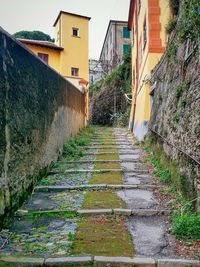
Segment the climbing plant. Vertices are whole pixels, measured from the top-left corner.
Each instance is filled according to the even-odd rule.
[[[91,122],[95,124],[112,125],[122,125],[120,126],[128,125],[129,113],[129,108],[127,100],[126,102],[125,94],[131,93],[131,50],[129,53],[125,54],[122,61],[120,65],[113,70],[112,72],[105,76],[102,80],[95,83],[90,86],[90,94],[92,115]]]
[[[179,39],[180,41],[184,41],[186,39],[190,39],[193,41],[197,41],[199,37],[200,33],[200,4],[199,0],[185,0],[182,2],[180,18],[178,25]]]

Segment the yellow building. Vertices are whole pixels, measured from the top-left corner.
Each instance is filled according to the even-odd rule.
[[[151,102],[149,89],[150,89],[149,81],[151,72],[160,59],[165,50],[167,42],[167,35],[165,29],[167,23],[170,16],[169,0],[130,0],[130,5],[128,26],[132,37],[132,78],[132,105],[129,126],[138,140],[142,140],[147,132],[150,116]]]
[[[89,22],[90,18],[88,17],[62,11],[61,10],[53,26],[55,27],[55,42],[53,43],[45,41],[41,41],[22,39],[18,39],[23,43],[34,53],[40,57],[44,62],[54,69],[63,76],[69,80],[75,85],[79,88],[80,81],[89,81],[89,66],[88,51],[89,43],[88,39],[89,31]]]

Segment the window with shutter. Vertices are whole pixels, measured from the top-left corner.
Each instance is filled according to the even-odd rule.
[[[130,32],[127,27],[123,27],[123,38],[130,38]]]

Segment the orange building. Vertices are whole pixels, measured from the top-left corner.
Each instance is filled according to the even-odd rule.
[[[151,72],[160,59],[165,50],[167,43],[167,36],[165,28],[170,16],[169,0],[131,0],[130,3],[128,26],[131,32],[132,62],[132,105],[129,126],[138,140],[142,140],[147,132],[148,126],[148,122],[150,118],[150,108],[151,104],[149,92],[150,88],[149,81],[151,74]]]

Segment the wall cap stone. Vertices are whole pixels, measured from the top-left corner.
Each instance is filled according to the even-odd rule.
[[[3,263],[15,264],[16,266],[20,264],[28,264],[30,266],[42,266],[44,264],[45,260],[44,258],[25,257],[25,256],[14,255],[12,256],[8,255],[4,254],[6,255],[0,255],[0,264]]]
[[[116,264],[112,266],[119,266],[121,267],[130,265],[131,266],[138,267],[136,266],[147,267],[156,266],[156,263],[154,259],[150,258],[139,258],[121,257],[111,257],[95,256],[94,259],[95,265],[103,266],[109,264]]]
[[[157,266],[160,267],[200,267],[200,261],[196,260],[177,259],[162,259],[157,261]]]
[[[88,263],[89,264],[93,262],[93,261],[92,257],[86,256],[81,256],[79,257],[70,257],[54,258],[47,258],[45,261],[45,265],[50,266],[66,266],[66,264],[70,264],[68,265],[75,264],[84,264]]]

